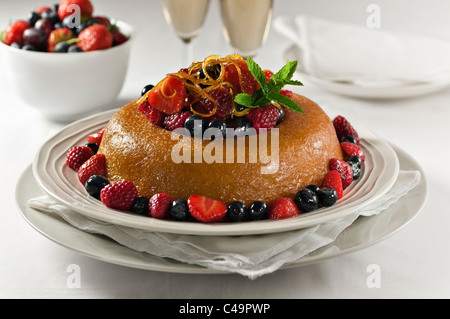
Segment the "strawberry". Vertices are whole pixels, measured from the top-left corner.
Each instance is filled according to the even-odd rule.
[[[110,20],[107,17],[103,16],[96,16],[92,17],[93,21],[94,19],[96,20],[101,24],[108,28],[112,27],[111,26]]]
[[[138,109],[141,113],[147,117],[147,118],[151,123],[160,127],[163,127],[164,124],[164,120],[166,116],[164,113],[150,106],[148,102],[148,100],[144,100],[139,106]]]
[[[106,128],[106,126],[99,131],[100,132],[94,133],[92,134],[87,137],[87,142],[89,143],[93,143],[99,145],[100,145],[104,132]]]
[[[164,193],[159,193],[152,196],[149,201],[149,206],[150,216],[157,219],[163,219],[168,217],[170,213],[170,209],[172,202],[172,201],[168,195]]]
[[[81,16],[80,18],[81,22],[85,22],[91,19],[93,11],[93,7],[90,1],[88,0],[61,0],[61,1],[58,8],[58,15],[61,21],[62,21],[68,16],[74,14],[74,12],[73,5],[74,5],[78,6]]]
[[[106,176],[106,158],[104,154],[95,154],[82,164],[78,170],[78,178],[82,185],[85,185],[87,180],[93,175],[97,175]]]
[[[113,37],[111,33],[108,28],[103,25],[99,24],[95,24],[88,27],[81,31],[78,37],[78,42],[75,44],[84,51],[91,51],[107,49],[111,47],[113,42]]]
[[[20,45],[24,44],[23,43],[23,34],[26,29],[30,28],[30,27],[29,23],[23,20],[20,20],[10,25],[9,25],[5,31],[2,39],[5,44],[10,46],[12,43],[16,43]]]
[[[51,10],[51,7],[47,6],[40,6],[42,7],[38,7],[35,11],[39,14],[41,14],[46,11]]]
[[[280,197],[275,199],[270,203],[269,208],[269,219],[285,219],[289,218],[294,217],[300,214],[300,213],[298,208],[293,199],[286,197]]]
[[[133,182],[127,181],[122,181],[111,184],[106,185],[101,191],[100,197],[102,201],[107,207],[124,211],[130,211],[134,199],[138,197],[138,192],[136,187]]]
[[[76,38],[74,33],[73,32],[73,31],[68,28],[58,28],[60,29],[53,30],[50,34],[48,38],[48,42],[47,49],[48,52],[55,52],[55,47],[58,43],[63,42],[65,42]]]
[[[338,171],[334,170],[330,170],[325,176],[322,182],[321,188],[328,187],[330,187],[336,190],[338,197],[338,199],[342,198],[343,194],[343,189],[341,177],[338,172]]]
[[[355,138],[357,142],[358,145],[360,145],[360,140],[359,136],[357,132],[350,123],[347,119],[340,115],[333,119],[333,124],[335,128],[337,136],[339,140],[339,141],[345,136],[351,136]]]
[[[340,145],[345,155],[348,157],[352,155],[356,155],[360,157],[363,162],[365,161],[365,155],[361,147],[358,145],[348,142],[341,142]]]
[[[116,46],[121,44],[127,41],[128,39],[126,35],[125,35],[116,28],[113,32],[112,30],[113,42],[113,46]]]
[[[293,92],[289,90],[285,89],[281,89],[279,93],[280,93],[280,94],[292,99],[293,95]]]
[[[229,82],[233,86],[235,94],[240,93],[246,93],[252,95],[258,89],[259,85],[254,77],[249,70],[246,61],[242,59],[236,61],[225,66],[224,75],[224,81]],[[238,67],[240,71],[237,70],[237,66]]]
[[[329,163],[329,169],[332,170],[336,170],[339,174],[341,178],[342,184],[342,186],[344,190],[352,183],[353,179],[353,171],[351,166],[345,161],[340,159],[334,158],[332,158]]]
[[[266,76],[267,83],[269,82],[273,74],[274,76],[274,73],[270,70],[265,70],[263,71],[265,76]]]
[[[66,155],[66,164],[72,169],[76,171],[80,168],[82,164],[95,154],[94,153],[90,147],[86,146],[77,146],[70,148]]]
[[[168,76],[160,82],[160,84],[155,87],[148,92],[148,100],[151,106],[166,114],[173,114],[179,112],[183,107],[186,95],[186,89],[183,83],[176,77],[172,76]]]
[[[265,105],[261,107],[253,109],[248,113],[246,115],[247,119],[252,123],[254,127],[258,132],[260,128],[265,128],[269,129],[275,126],[278,120],[279,116],[279,112],[277,108],[269,104],[270,105]]]
[[[164,128],[170,131],[172,131],[178,128],[180,128],[184,127],[184,124],[187,118],[191,116],[193,114],[189,111],[184,111],[173,114],[165,116],[163,124]]]
[[[234,104],[233,100],[233,96],[231,91],[229,87],[225,86],[221,86],[209,92],[209,94],[213,100],[215,100],[218,104],[215,112],[212,116],[208,117],[209,120],[218,119],[225,120],[231,113]],[[209,99],[205,98],[193,104],[193,109],[202,114],[211,114],[216,106],[216,104]]]
[[[191,214],[196,220],[207,223],[217,222],[223,219],[227,212],[227,206],[224,202],[211,199],[203,196],[197,195],[191,195],[188,199],[188,206]]]

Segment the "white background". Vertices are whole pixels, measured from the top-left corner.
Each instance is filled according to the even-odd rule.
[[[134,269],[99,261],[62,247],[47,239],[31,228],[19,214],[14,197],[15,185],[19,176],[31,162],[40,145],[66,125],[45,120],[33,108],[21,104],[12,93],[2,67],[0,71],[0,137],[0,298],[450,298],[450,238],[448,230],[450,223],[449,195],[450,191],[449,154],[450,90],[412,99],[377,101],[352,99],[328,93],[308,83],[293,90],[315,101],[329,113],[342,114],[368,128],[403,149],[418,161],[424,169],[429,183],[428,201],[419,216],[397,234],[373,246],[358,252],[298,268],[279,271],[256,280],[250,280],[238,275],[194,275],[165,273]],[[167,73],[181,68],[181,42],[167,25],[164,19],[159,1],[151,0],[143,1],[93,0],[95,13],[121,19],[134,25],[138,34],[133,45],[128,76],[120,96],[111,108],[119,107],[138,96],[143,85],[157,82]],[[445,0],[369,0],[326,1],[322,0],[275,0],[274,16],[305,14],[364,25],[368,15],[366,8],[371,2],[381,6],[381,27],[385,29],[411,31],[436,36],[450,41],[450,2]],[[223,38],[217,2],[213,0],[203,31],[195,43],[195,61],[212,54],[226,55],[233,52]],[[272,29],[265,45],[255,60],[263,67],[276,70],[283,64],[282,53],[290,44]],[[21,18],[38,5],[50,5],[52,1],[10,1],[0,0],[0,26],[6,27],[9,21]],[[65,284],[69,274],[66,270],[72,263],[80,266],[81,288],[70,288]],[[366,283],[368,275],[367,267],[372,264],[380,265],[381,288],[369,288]]]

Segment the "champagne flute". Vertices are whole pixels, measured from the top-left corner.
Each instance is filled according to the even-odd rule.
[[[204,23],[208,9],[210,0],[162,0],[164,15],[168,24],[172,26],[179,38],[183,41],[185,49],[184,58],[184,66],[189,66],[193,60],[193,41],[198,35]]]
[[[223,29],[226,40],[238,53],[244,57],[254,57],[263,45],[268,35],[272,18],[273,0],[220,0],[220,8],[224,29]]]

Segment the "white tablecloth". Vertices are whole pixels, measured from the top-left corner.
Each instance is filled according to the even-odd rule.
[[[406,227],[388,239],[363,250],[310,265],[278,271],[253,281],[238,275],[200,275],[167,273],[129,268],[97,260],[65,248],[49,240],[30,227],[20,215],[16,206],[14,192],[18,177],[31,162],[39,146],[66,124],[46,121],[33,109],[20,103],[12,93],[6,77],[0,67],[0,134],[2,138],[0,157],[0,298],[450,298],[450,263],[448,226],[450,222],[448,195],[450,191],[448,160],[450,156],[450,90],[411,99],[377,101],[353,99],[326,92],[306,81],[304,87],[294,88],[296,92],[314,100],[330,113],[346,115],[404,150],[418,161],[425,171],[429,186],[428,200],[420,214]],[[157,82],[165,73],[178,70],[182,65],[182,44],[165,23],[159,1],[136,1],[128,8],[122,0],[93,0],[95,11],[133,23],[138,33],[133,49],[128,77],[119,98],[111,108],[119,107],[136,97],[144,85]],[[440,37],[450,41],[448,14],[450,7],[447,1],[384,1],[377,1],[381,9],[381,27],[389,29],[413,31]],[[273,16],[307,14],[349,22],[364,24],[369,14],[366,10],[369,2],[350,0],[336,2],[324,1],[277,0]],[[194,55],[197,60],[211,54],[226,55],[232,51],[223,38],[217,3],[213,0],[203,32],[195,42]],[[289,41],[272,30],[264,47],[256,58],[260,65],[276,70],[284,63],[281,52],[288,47]],[[11,18],[24,16],[36,5],[34,0],[0,3],[0,26],[6,26]],[[381,275],[379,285],[372,287],[367,283],[375,264]],[[81,286],[69,284],[74,265],[79,268]]]

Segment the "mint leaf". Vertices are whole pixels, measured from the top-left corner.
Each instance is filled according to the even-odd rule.
[[[273,94],[270,96],[272,100],[293,111],[300,113],[304,113],[303,109],[293,100],[288,97],[278,93],[279,94]]]
[[[272,80],[275,76],[275,79],[280,81],[282,82],[286,82],[290,81],[296,70],[298,63],[297,61],[288,61],[278,72],[274,74],[271,78]]]
[[[247,58],[247,65],[249,70],[252,74],[263,90],[263,91],[267,91],[267,79],[264,73],[264,72],[256,62],[251,58]]]
[[[234,101],[238,104],[248,107],[252,107],[253,105],[253,103],[252,96],[246,93],[241,93],[236,95]]]

